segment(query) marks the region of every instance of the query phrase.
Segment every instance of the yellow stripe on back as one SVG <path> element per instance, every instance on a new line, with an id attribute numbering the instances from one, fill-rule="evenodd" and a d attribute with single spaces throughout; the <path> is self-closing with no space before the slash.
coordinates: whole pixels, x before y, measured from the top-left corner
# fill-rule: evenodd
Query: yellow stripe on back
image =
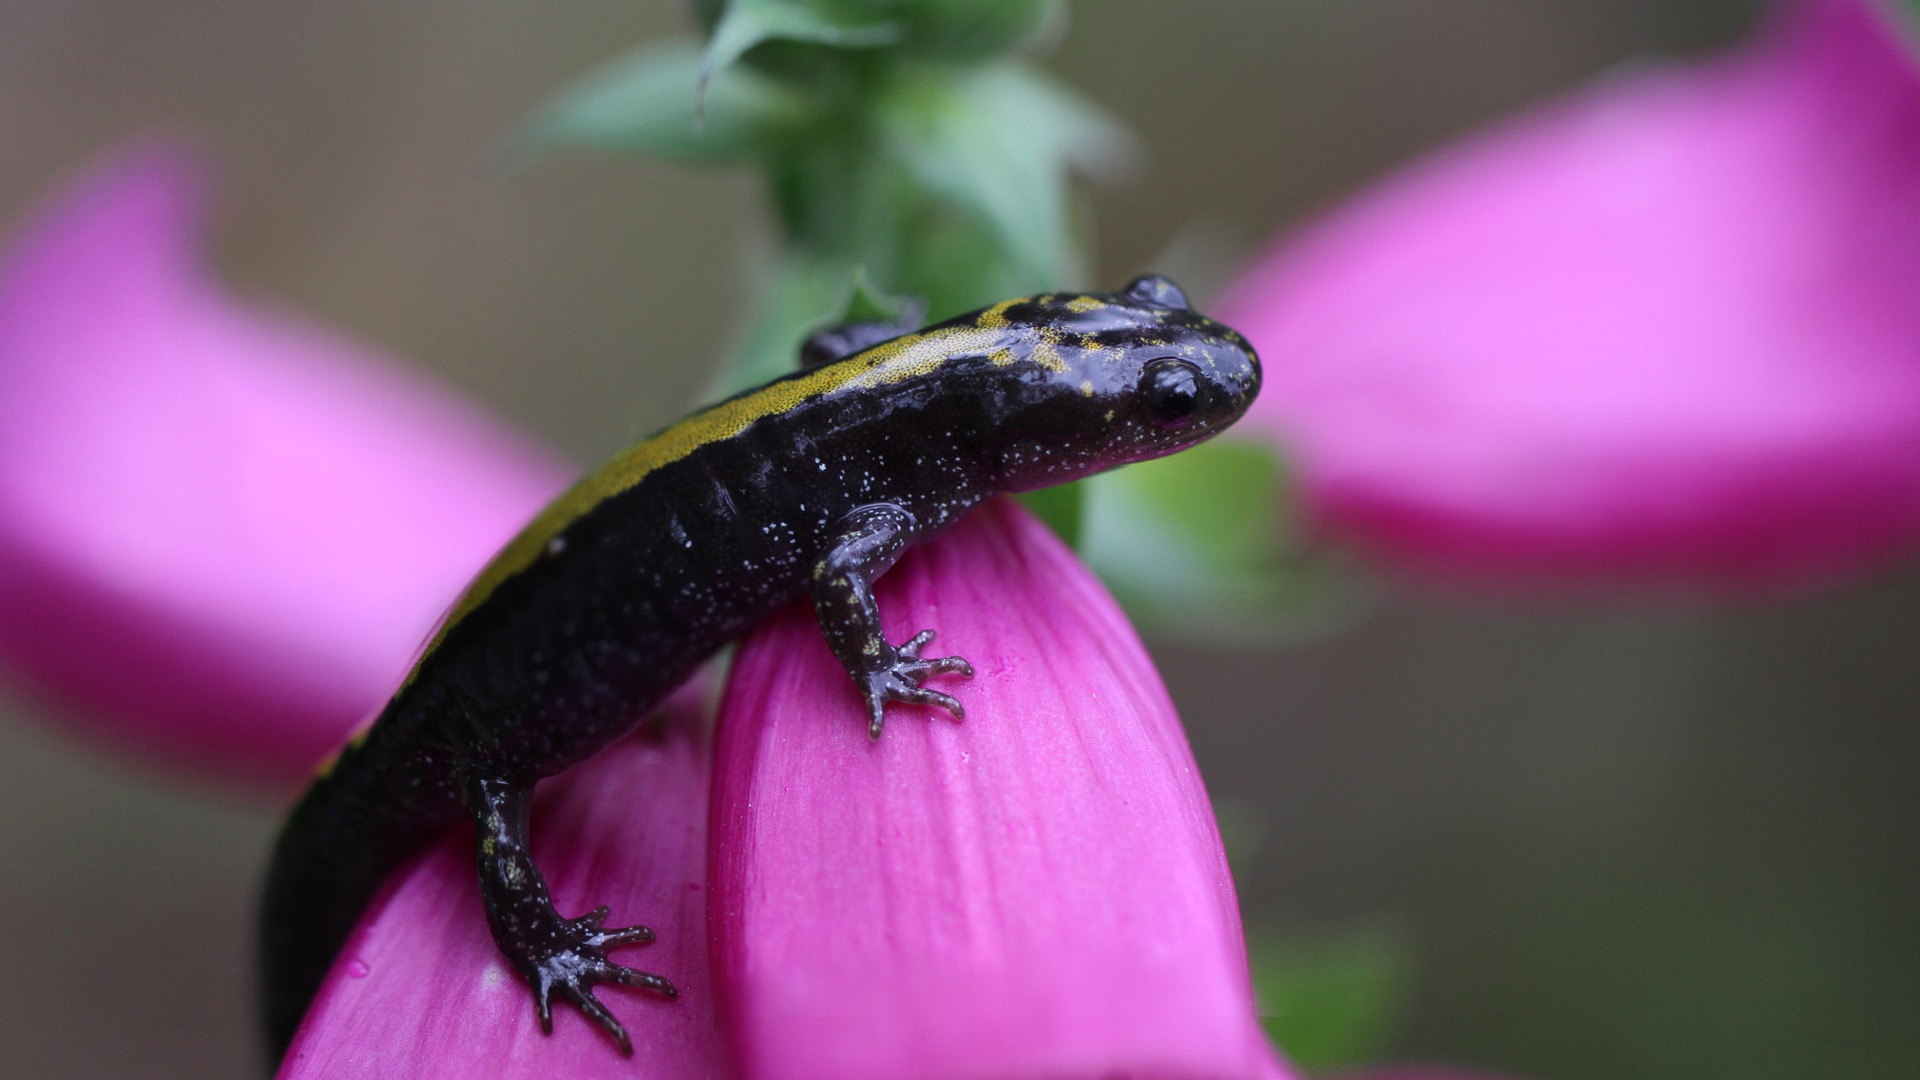
<path id="1" fill-rule="evenodd" d="M 485 566 L 441 623 L 403 685 L 410 685 L 422 662 L 435 651 L 450 629 L 483 604 L 502 583 L 531 566 L 566 528 L 606 500 L 633 487 L 653 471 L 684 458 L 702 446 L 732 438 L 758 420 L 784 412 L 813 397 L 840 390 L 877 386 L 930 373 L 951 358 L 985 354 L 1005 345 L 1004 320 L 991 327 L 982 321 L 966 326 L 938 328 L 894 339 L 848 358 L 725 401 L 694 414 L 632 446 L 589 473 L 550 504 Z"/>

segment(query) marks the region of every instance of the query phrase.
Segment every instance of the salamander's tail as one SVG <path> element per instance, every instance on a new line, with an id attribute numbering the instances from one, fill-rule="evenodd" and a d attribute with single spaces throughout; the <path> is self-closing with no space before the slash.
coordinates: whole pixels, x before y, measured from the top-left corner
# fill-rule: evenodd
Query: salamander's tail
<path id="1" fill-rule="evenodd" d="M 335 958 L 390 874 L 447 827 L 464 816 L 450 783 L 425 782 L 393 755 L 356 745 L 317 780 L 292 811 L 275 842 L 263 892 L 260 931 L 260 988 L 270 1065 L 279 1065 Z"/>

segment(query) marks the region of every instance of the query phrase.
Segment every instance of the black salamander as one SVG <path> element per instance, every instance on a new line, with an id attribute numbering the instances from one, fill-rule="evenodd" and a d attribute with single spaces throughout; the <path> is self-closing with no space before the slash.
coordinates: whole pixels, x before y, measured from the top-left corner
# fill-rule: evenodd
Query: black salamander
<path id="1" fill-rule="evenodd" d="M 790 598 L 810 591 L 826 641 L 864 699 L 872 737 L 879 738 L 887 701 L 936 705 L 961 718 L 959 702 L 922 684 L 934 675 L 972 675 L 964 659 L 922 657 L 931 629 L 896 647 L 884 638 L 871 584 L 910 545 L 937 534 L 990 495 L 1046 487 L 1184 448 L 1218 432 L 1245 412 L 1261 381 L 1255 353 L 1240 334 L 1197 313 L 1172 282 L 1150 275 L 1113 294 L 1048 294 L 1011 301 L 909 334 L 861 323 L 818 334 L 802 353 L 809 367 L 695 413 L 612 458 L 559 497 L 496 556 L 458 601 L 393 699 L 322 771 L 289 816 L 273 852 L 263 899 L 263 978 L 268 1035 L 275 1058 L 283 1055 L 336 955 L 385 878 L 408 857 L 463 820 L 475 825 L 482 902 L 497 946 L 531 985 L 542 1027 L 550 1031 L 552 997 L 574 1003 L 631 1054 L 629 1036 L 590 988 L 611 983 L 676 996 L 667 979 L 610 962 L 607 951 L 652 940 L 646 927 L 606 928 L 606 906 L 572 919 L 559 914 L 529 853 L 529 809 L 534 785 L 618 741 L 717 650 Z"/>

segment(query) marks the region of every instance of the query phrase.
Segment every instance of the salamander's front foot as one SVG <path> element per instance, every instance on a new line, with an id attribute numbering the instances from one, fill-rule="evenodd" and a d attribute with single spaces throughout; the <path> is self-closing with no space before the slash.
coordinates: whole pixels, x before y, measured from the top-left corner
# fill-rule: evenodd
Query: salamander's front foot
<path id="1" fill-rule="evenodd" d="M 632 1043 L 625 1029 L 590 989 L 597 984 L 614 984 L 652 990 L 670 999 L 677 998 L 677 989 L 663 977 L 612 963 L 605 955 L 606 950 L 625 945 L 647 944 L 655 938 L 651 930 L 643 926 L 603 929 L 601 925 L 610 913 L 604 905 L 577 919 L 564 919 L 541 940 L 534 940 L 505 951 L 533 987 L 542 1031 L 552 1033 L 551 1001 L 556 996 L 572 1003 L 613 1037 L 623 1055 L 632 1056 Z"/>
<path id="2" fill-rule="evenodd" d="M 870 737 L 877 740 L 880 736 L 884 721 L 884 705 L 889 701 L 932 705 L 945 709 L 957 720 L 964 719 L 964 708 L 956 699 L 946 694 L 924 688 L 921 684 L 934 675 L 957 674 L 970 679 L 974 669 L 965 659 L 955 656 L 921 660 L 919 651 L 936 636 L 933 630 L 924 630 L 897 648 L 891 665 L 862 675 L 870 719 Z"/>

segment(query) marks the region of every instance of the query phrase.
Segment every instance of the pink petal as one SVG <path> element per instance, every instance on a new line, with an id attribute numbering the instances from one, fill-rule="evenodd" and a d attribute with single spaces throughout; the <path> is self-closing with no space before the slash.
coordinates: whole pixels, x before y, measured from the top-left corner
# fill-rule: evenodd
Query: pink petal
<path id="1" fill-rule="evenodd" d="M 756 1080 L 1099 1077 L 1224 1078 L 1276 1075 L 1255 1023 L 1235 894 L 1205 792 L 1170 701 L 1132 629 L 1097 581 L 1049 532 L 1009 502 L 978 511 L 946 537 L 913 552 L 881 581 L 879 597 L 893 641 L 934 626 L 937 650 L 968 656 L 978 677 L 951 688 L 968 708 L 964 724 L 928 709 L 893 706 L 883 738 L 869 741 L 856 691 L 828 653 L 806 604 L 776 614 L 742 645 L 722 711 L 713 823 L 715 965 L 744 1072 Z"/>
<path id="2" fill-rule="evenodd" d="M 707 963 L 705 874 L 708 749 L 699 699 L 682 695 L 669 709 L 664 735 L 637 735 L 549 783 L 534 811 L 534 852 L 563 914 L 576 915 L 604 902 L 613 908 L 609 925 L 648 924 L 658 935 L 654 945 L 615 953 L 616 961 L 667 976 L 682 993 L 677 1002 L 614 986 L 597 993 L 628 1029 L 635 1045 L 633 1059 L 622 1058 L 610 1039 L 569 1005 L 555 1004 L 553 1035 L 540 1032 L 530 989 L 494 947 L 478 898 L 471 830 L 460 829 L 400 877 L 351 937 L 297 1036 L 279 1075 L 285 1080 L 316 1078 L 624 1077 L 723 1080 L 729 1075 Z"/>
<path id="3" fill-rule="evenodd" d="M 389 691 L 432 623 L 478 566 L 566 480 L 566 465 L 450 395 L 359 347 L 282 313 L 233 300 L 210 276 L 200 251 L 205 179 L 197 160 L 170 145 L 149 145 L 113 158 L 54 198 L 19 231 L 0 268 L 0 660 L 27 686 L 70 707 L 82 727 L 124 750 L 279 783 L 304 773 Z"/>
<path id="4" fill-rule="evenodd" d="M 1793 0 L 1751 44 L 1721 59 L 1625 75 L 1472 139 L 1392 178 L 1264 257 L 1222 308 L 1267 358 L 1267 384 L 1250 424 L 1275 434 L 1290 451 L 1326 529 L 1409 566 L 1504 581 L 1680 584 L 1717 589 L 1804 587 L 1911 551 L 1920 535 L 1920 200 L 1920 68 L 1894 14 L 1869 0 Z"/>

